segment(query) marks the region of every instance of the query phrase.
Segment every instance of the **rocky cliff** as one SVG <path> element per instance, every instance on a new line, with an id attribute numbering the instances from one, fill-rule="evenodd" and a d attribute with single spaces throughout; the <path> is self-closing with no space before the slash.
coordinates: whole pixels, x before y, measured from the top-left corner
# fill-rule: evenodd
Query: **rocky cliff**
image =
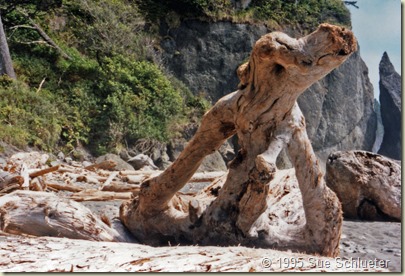
<path id="1" fill-rule="evenodd" d="M 381 115 L 384 128 L 384 135 L 381 147 L 378 153 L 401 161 L 401 82 L 401 77 L 395 70 L 386 52 L 384 52 L 382 59 L 379 65 L 380 81 L 379 83 L 380 91 Z"/>
<path id="2" fill-rule="evenodd" d="M 204 22 L 190 19 L 182 21 L 177 28 L 170 28 L 163 23 L 160 31 L 163 38 L 161 45 L 166 66 L 175 76 L 181 80 L 196 94 L 203 93 L 214 102 L 223 96 L 237 89 L 238 81 L 236 74 L 236 68 L 247 59 L 255 41 L 262 35 L 271 31 L 262 25 L 236 24 L 229 22 Z M 329 153 L 336 150 L 362 149 L 371 151 L 375 139 L 376 127 L 376 116 L 373 106 L 373 88 L 368 78 L 368 69 L 360 57 L 360 53 L 356 52 L 340 67 L 332 72 L 324 79 L 310 87 L 299 99 L 299 104 L 307 120 L 307 129 L 314 148 L 323 164 Z M 300 36 L 288 30 L 282 30 L 292 36 Z"/>

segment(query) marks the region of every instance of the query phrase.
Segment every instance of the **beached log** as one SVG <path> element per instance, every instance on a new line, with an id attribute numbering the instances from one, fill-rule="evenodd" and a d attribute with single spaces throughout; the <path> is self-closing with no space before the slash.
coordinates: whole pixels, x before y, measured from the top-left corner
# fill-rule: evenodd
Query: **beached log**
<path id="1" fill-rule="evenodd" d="M 106 225 L 87 208 L 79 203 L 69 199 L 59 197 L 51 193 L 28 191 L 17 191 L 0 197 L 0 231 L 19 235 L 23 234 L 35 236 L 44 236 L 65 237 L 73 239 L 82 239 L 98 241 L 121 241 L 120 236 L 118 232 Z"/>
<path id="2" fill-rule="evenodd" d="M 114 181 L 107 185 L 102 185 L 104 186 L 100 189 L 103 191 L 124 192 L 139 192 L 140 188 L 140 185 L 138 184 L 129 184 L 122 182 L 121 182 Z"/>
<path id="3" fill-rule="evenodd" d="M 9 185 L 4 188 L 0 190 L 0 196 L 2 196 L 16 190 L 21 189 L 21 185 L 19 184 L 11 184 Z"/>
<path id="4" fill-rule="evenodd" d="M 139 244 L 100 242 L 45 237 L 35 238 L 6 235 L 0 234 L 0 271 L 5 272 L 351 272 L 372 271 L 388 272 L 386 261 L 378 262 L 373 267 L 363 268 L 359 265 L 354 265 L 348 260 L 330 258 L 278 251 L 269 249 L 257 249 L 242 247 L 227 247 L 169 246 L 156 248 Z"/>
<path id="5" fill-rule="evenodd" d="M 46 190 L 46 185 L 41 177 L 37 177 L 33 179 L 30 182 L 29 186 L 29 190 L 36 191 L 42 191 Z"/>
<path id="6" fill-rule="evenodd" d="M 47 187 L 50 187 L 56 190 L 68 191 L 73 192 L 79 192 L 83 190 L 84 188 L 71 184 L 58 183 L 48 182 L 46 183 Z"/>
<path id="7" fill-rule="evenodd" d="M 39 170 L 33 171 L 35 172 L 30 172 L 29 175 L 30 178 L 33 178 L 44 175 L 45 174 L 59 170 L 60 166 L 61 165 L 56 165 L 51 167 Z"/>
<path id="8" fill-rule="evenodd" d="M 104 190 L 103 188 L 106 186 L 110 185 L 113 180 L 118 174 L 118 172 L 112 172 L 106 180 L 100 187 L 99 190 Z"/>
<path id="9" fill-rule="evenodd" d="M 76 201 L 99 201 L 120 200 L 128 200 L 133 198 L 138 192 L 137 188 L 136 190 L 135 188 L 133 192 L 117 192 L 105 191 L 101 191 L 97 189 L 90 189 L 92 190 L 86 189 L 88 190 L 83 190 L 77 193 L 70 195 L 69 198 Z"/>
<path id="10" fill-rule="evenodd" d="M 145 243 L 151 243 L 173 241 L 181 243 L 216 244 L 258 244 L 263 247 L 286 248 L 329 256 L 337 256 L 339 252 L 339 244 L 342 222 L 341 206 L 337 197 L 325 184 L 321 170 L 306 132 L 305 120 L 296 102 L 298 96 L 310 86 L 346 60 L 357 48 L 356 40 L 351 30 L 327 24 L 322 24 L 315 32 L 299 39 L 294 39 L 283 33 L 276 32 L 265 35 L 255 43 L 248 62 L 240 66 L 237 73 L 240 80 L 239 90 L 223 97 L 203 116 L 200 127 L 179 156 L 164 172 L 143 182 L 139 196 L 121 206 L 120 218 L 137 239 Z M 276 175 L 276 158 L 285 146 L 293 163 L 302 198 L 306 224 L 288 232 L 279 231 L 270 218 L 263 215 L 269 207 L 269 184 Z M 233 161 L 231 161 L 226 179 L 206 197 L 214 197 L 212 203 L 204 210 L 195 212 L 195 206 L 200 209 L 198 204 L 190 204 L 177 193 L 192 177 L 205 157 L 220 147 L 224 142 L 236 133 L 241 148 Z M 185 202 L 188 208 L 179 207 L 178 202 Z M 195 196 L 195 201 L 199 202 L 199 197 Z M 281 235 L 273 236 L 274 231 Z M 193 211 L 188 213 L 190 206 Z"/>
<path id="11" fill-rule="evenodd" d="M 157 172 L 153 172 L 147 171 L 144 174 L 140 171 L 133 171 L 136 173 L 124 172 L 120 172 L 121 178 L 124 181 L 133 184 L 140 184 L 147 179 L 151 177 L 155 177 L 159 175 L 161 171 Z M 222 171 L 219 171 L 215 172 L 207 172 L 195 173 L 188 182 L 190 183 L 203 182 L 211 182 L 215 180 L 217 178 L 222 176 L 227 173 Z"/>
<path id="12" fill-rule="evenodd" d="M 100 184 L 100 182 L 98 178 L 99 177 L 97 177 L 93 175 L 79 175 L 76 177 L 76 181 L 79 182 L 85 182 L 90 184 L 94 184 L 96 185 Z"/>
<path id="13" fill-rule="evenodd" d="M 0 187 L 1 189 L 10 185 L 17 184 L 18 184 L 21 186 L 24 182 L 24 178 L 21 176 L 17 174 L 10 173 L 5 171 L 1 171 L 0 174 Z"/>

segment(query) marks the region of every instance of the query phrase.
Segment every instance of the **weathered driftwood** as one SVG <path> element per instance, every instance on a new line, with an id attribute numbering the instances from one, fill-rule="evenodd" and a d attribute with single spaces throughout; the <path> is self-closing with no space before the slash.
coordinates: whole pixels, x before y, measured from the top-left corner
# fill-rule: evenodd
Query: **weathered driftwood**
<path id="1" fill-rule="evenodd" d="M 134 184 L 140 184 L 147 179 L 151 177 L 155 177 L 161 174 L 163 172 L 161 171 L 145 171 L 144 173 L 141 171 L 122 171 L 118 174 L 120 175 L 122 180 L 129 183 Z M 222 172 L 207 172 L 195 173 L 188 181 L 189 183 L 202 182 L 211 182 L 215 180 L 215 179 L 224 175 L 226 173 L 221 171 Z"/>
<path id="2" fill-rule="evenodd" d="M 24 178 L 22 176 L 15 174 L 7 172 L 0 171 L 0 188 L 3 188 L 9 186 L 9 185 L 18 184 L 21 186 L 24 182 Z"/>
<path id="3" fill-rule="evenodd" d="M 76 186 L 77 185 L 71 185 L 73 184 L 68 185 L 63 183 L 59 183 L 47 182 L 47 186 L 52 188 L 56 190 L 68 191 L 73 192 L 79 192 L 83 190 L 84 190 L 84 188 Z"/>
<path id="4" fill-rule="evenodd" d="M 97 189 L 92 189 L 94 190 L 83 190 L 77 193 L 70 195 L 69 198 L 76 201 L 99 201 L 120 200 L 128 200 L 133 198 L 134 196 L 134 192 L 136 195 L 139 191 L 129 192 L 117 192 L 105 191 L 101 191 Z"/>
<path id="5" fill-rule="evenodd" d="M 346 267 L 343 259 L 336 259 L 284 252 L 268 249 L 255 249 L 243 247 L 231 247 L 225 248 L 221 247 L 177 246 L 170 246 L 156 248 L 138 244 L 98 242 L 47 237 L 33 238 L 0 234 L 0 270 L 4 272 L 302 272 L 349 272 L 374 271 L 389 272 L 384 268 L 377 268 L 365 269 L 359 268 L 347 261 L 350 266 Z"/>
<path id="6" fill-rule="evenodd" d="M 118 182 L 113 182 L 107 185 L 102 185 L 104 186 L 100 189 L 103 191 L 125 192 L 139 192 L 140 188 L 140 185 L 138 184 L 129 184 Z"/>
<path id="7" fill-rule="evenodd" d="M 277 32 L 265 35 L 257 41 L 252 51 L 249 61 L 238 69 L 240 84 L 239 90 L 222 98 L 204 115 L 199 129 L 175 162 L 158 176 L 145 181 L 137 198 L 121 206 L 120 215 L 122 221 L 139 240 L 145 243 L 151 243 L 172 241 L 186 243 L 211 244 L 259 244 L 264 247 L 286 248 L 335 257 L 339 252 L 339 242 L 341 233 L 342 213 L 338 198 L 325 184 L 321 170 L 306 133 L 305 120 L 296 102 L 299 95 L 312 84 L 323 77 L 343 62 L 356 50 L 357 42 L 350 30 L 326 24 L 322 24 L 314 33 L 299 39 L 294 39 L 282 33 Z M 268 208 L 269 182 L 274 178 L 276 170 L 275 162 L 278 155 L 285 145 L 294 167 L 302 197 L 305 214 L 305 227 L 296 227 L 296 231 L 275 236 L 271 219 L 263 215 Z M 201 197 L 205 199 L 212 197 L 210 206 L 200 204 L 197 195 L 192 202 L 176 194 L 190 179 L 201 163 L 204 157 L 220 147 L 227 139 L 236 134 L 241 148 L 236 157 L 231 163 L 226 179 L 217 185 L 216 192 Z"/>
<path id="8" fill-rule="evenodd" d="M 343 212 L 345 217 L 353 219 L 380 220 L 388 220 L 401 221 L 402 216 L 401 199 L 401 167 L 400 162 L 377 154 L 365 151 L 340 151 L 329 155 L 326 167 L 326 178 L 327 184 L 337 195 L 342 203 Z"/>
<path id="9" fill-rule="evenodd" d="M 35 172 L 30 172 L 29 175 L 30 178 L 36 178 L 34 177 L 45 175 L 45 174 L 59 170 L 60 166 L 61 165 L 58 165 L 51 167 L 34 171 Z"/>
<path id="10" fill-rule="evenodd" d="M 51 193 L 28 191 L 17 191 L 0 197 L 0 230 L 4 232 L 15 234 L 24 234 L 36 236 L 44 236 L 65 237 L 75 239 L 82 239 L 98 241 L 122 241 L 118 232 L 105 224 L 88 209 L 83 205 L 72 200 L 61 198 Z"/>

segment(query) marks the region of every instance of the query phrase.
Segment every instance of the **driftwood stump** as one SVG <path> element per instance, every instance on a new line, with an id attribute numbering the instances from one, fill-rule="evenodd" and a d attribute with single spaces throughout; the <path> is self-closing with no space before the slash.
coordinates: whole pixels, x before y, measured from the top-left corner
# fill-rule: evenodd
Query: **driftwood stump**
<path id="1" fill-rule="evenodd" d="M 297 98 L 307 88 L 344 62 L 357 48 L 356 39 L 350 30 L 323 23 L 315 32 L 299 39 L 292 38 L 283 33 L 276 32 L 265 35 L 256 42 L 248 62 L 240 66 L 237 73 L 240 79 L 239 89 L 219 100 L 204 116 L 198 131 L 174 163 L 159 175 L 143 182 L 139 196 L 121 206 L 120 215 L 122 221 L 141 242 L 150 244 L 185 243 L 208 245 L 233 245 L 240 244 L 297 250 L 329 256 L 338 256 L 342 221 L 341 206 L 337 197 L 324 183 L 324 179 L 306 132 L 305 120 L 296 102 Z M 285 146 L 294 167 L 302 198 L 305 220 L 304 225 L 289 225 L 275 226 L 273 217 L 266 216 L 270 194 L 269 184 L 277 174 L 276 157 Z M 181 195 L 177 193 L 190 179 L 201 163 L 204 157 L 219 148 L 225 140 L 236 134 L 239 140 L 240 150 L 235 158 L 229 165 L 229 172 L 208 189 L 194 197 Z"/>

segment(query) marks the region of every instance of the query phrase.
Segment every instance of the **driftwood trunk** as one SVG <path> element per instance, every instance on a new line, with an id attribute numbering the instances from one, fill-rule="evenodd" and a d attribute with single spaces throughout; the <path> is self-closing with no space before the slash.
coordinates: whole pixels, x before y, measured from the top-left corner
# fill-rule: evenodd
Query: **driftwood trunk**
<path id="1" fill-rule="evenodd" d="M 93 215 L 93 213 L 83 205 L 72 200 L 61 198 L 51 193 L 28 191 L 17 191 L 10 194 L 0 197 L 0 230 L 4 232 L 15 234 L 22 234 L 36 236 L 45 236 L 64 237 L 74 239 L 83 239 L 97 241 L 125 241 L 124 237 L 105 223 L 99 218 Z"/>
<path id="2" fill-rule="evenodd" d="M 337 196 L 324 184 L 324 179 L 306 132 L 305 120 L 296 102 L 299 95 L 307 88 L 345 61 L 356 49 L 357 43 L 351 31 L 323 23 L 314 33 L 297 40 L 278 32 L 265 35 L 256 42 L 248 62 L 237 69 L 240 82 L 239 90 L 222 98 L 205 114 L 195 135 L 174 163 L 160 175 L 147 180 L 143 183 L 138 197 L 122 205 L 120 215 L 122 221 L 141 242 L 152 244 L 182 243 L 224 245 L 244 244 L 264 247 L 285 248 L 330 256 L 338 255 L 342 221 L 342 211 Z M 268 185 L 277 176 L 276 157 L 285 146 L 293 163 L 305 213 L 305 223 L 284 228 L 277 228 L 273 218 L 267 216 L 272 192 Z M 228 174 L 215 183 L 212 187 L 192 198 L 176 194 L 190 179 L 206 156 L 219 148 L 224 141 L 236 134 L 241 147 L 236 157 L 230 164 Z"/>
<path id="3" fill-rule="evenodd" d="M 148 246 L 136 244 L 113 243 L 54 238 L 48 237 L 35 238 L 21 237 L 9 235 L 5 236 L 0 233 L 0 271 L 5 272 L 233 272 L 295 272 L 303 271 L 310 272 L 330 272 L 334 271 L 347 272 L 359 272 L 364 270 L 353 265 L 344 268 L 345 260 L 318 257 L 302 254 L 295 254 L 267 249 L 255 249 L 243 247 L 232 247 L 225 250 L 219 247 L 177 246 L 155 248 Z M 389 272 L 381 265 L 378 267 L 372 268 L 367 271 L 376 271 Z"/>

